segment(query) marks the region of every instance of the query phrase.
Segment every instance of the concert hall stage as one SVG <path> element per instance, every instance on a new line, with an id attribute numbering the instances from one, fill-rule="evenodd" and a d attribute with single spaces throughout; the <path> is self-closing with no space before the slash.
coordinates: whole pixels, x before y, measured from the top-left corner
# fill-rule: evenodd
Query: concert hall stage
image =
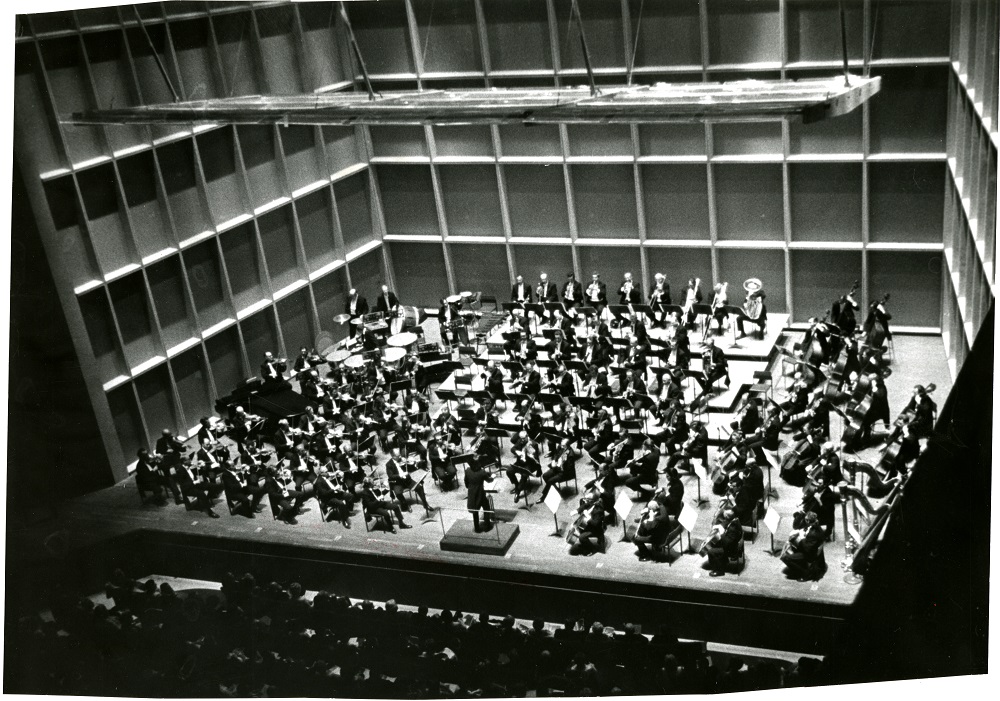
<path id="1" fill-rule="evenodd" d="M 537 480 L 530 510 L 504 490 L 496 495 L 497 509 L 512 510 L 519 533 L 503 556 L 441 550 L 443 533 L 466 519 L 464 488 L 442 493 L 434 483 L 427 483 L 427 497 L 434 510 L 428 519 L 416 502 L 406 520 L 414 527 L 391 534 L 378 530 L 367 533 L 359 507 L 349 530 L 337 523 L 322 523 L 314 500 L 295 526 L 273 520 L 268 507 L 254 519 L 228 514 L 223 500 L 216 503 L 219 520 L 180 506 L 141 505 L 133 479 L 61 505 L 58 519 L 45 527 L 60 529 L 73 550 L 117 539 L 130 543 L 133 562 L 142 571 L 217 580 L 227 571 L 254 571 L 261 577 L 298 580 L 308 589 L 328 588 L 379 600 L 394 598 L 402 603 L 497 613 L 550 620 L 553 610 L 575 610 L 607 623 L 634 621 L 650 632 L 669 622 L 679 637 L 813 654 L 829 653 L 861 585 L 846 583 L 841 563 L 845 560 L 843 510 L 838 506 L 834 541 L 824 545 L 828 571 L 818 582 L 800 582 L 784 576 L 781 561 L 772 554 L 772 537 L 762 523 L 755 540 L 746 539 L 746 568 L 718 578 L 709 577 L 705 559 L 696 553 L 709 531 L 719 498 L 711 494 L 707 476 L 701 470 L 703 503 L 699 504 L 697 478 L 685 476 L 685 503 L 698 514 L 692 533 L 694 553 L 674 549 L 670 561 L 639 561 L 632 543 L 624 542 L 622 525 L 607 527 L 607 551 L 587 557 L 571 557 L 564 539 L 578 501 L 572 483 L 565 485 L 556 517 L 538 499 Z M 893 417 L 903 407 L 915 382 L 937 382 L 940 403 L 951 387 L 941 338 L 897 336 L 893 376 L 888 384 Z M 801 489 L 785 484 L 772 469 L 772 485 L 778 494 L 769 505 L 782 517 L 773 541 L 779 551 L 791 531 L 791 515 L 801 503 Z M 580 487 L 593 476 L 593 468 L 582 458 L 578 465 Z M 643 504 L 633 500 L 627 522 L 630 533 Z M 858 454 L 863 461 L 878 462 L 876 447 Z M 41 537 L 34 547 L 22 544 L 19 551 L 42 552 Z M 504 441 L 504 464 L 509 464 L 508 441 Z M 834 434 L 841 429 L 835 416 Z M 717 449 L 709 447 L 710 462 Z"/>

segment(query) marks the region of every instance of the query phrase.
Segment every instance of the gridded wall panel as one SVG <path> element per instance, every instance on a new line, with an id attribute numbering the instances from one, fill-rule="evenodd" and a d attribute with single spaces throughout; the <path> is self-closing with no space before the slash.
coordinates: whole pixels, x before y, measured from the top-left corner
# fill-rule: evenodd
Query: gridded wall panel
<path id="1" fill-rule="evenodd" d="M 118 161 L 118 169 L 121 177 L 128 214 L 135 237 L 139 255 L 145 257 L 163 250 L 172 245 L 169 222 L 160 189 L 156 177 L 156 170 L 152 151 L 146 151 Z"/>
<path id="2" fill-rule="evenodd" d="M 139 449 L 150 447 L 149 439 L 146 435 L 141 416 L 138 409 L 132 385 L 125 385 L 117 388 L 108 393 L 108 403 L 123 454 L 130 460 L 134 458 Z"/>
<path id="3" fill-rule="evenodd" d="M 296 22 L 294 10 L 290 7 L 274 7 L 255 11 L 260 37 L 260 48 L 263 60 L 264 82 L 271 94 L 294 94 L 303 92 L 302 71 L 298 63 L 298 55 L 295 26 Z"/>
<path id="4" fill-rule="evenodd" d="M 860 243 L 862 238 L 862 164 L 814 164 L 794 163 L 789 166 L 789 177 L 791 196 L 791 228 L 794 240 L 815 242 L 832 241 Z"/>
<path id="5" fill-rule="evenodd" d="M 945 149 L 945 129 L 947 110 L 947 68 L 940 66 L 885 69 L 872 73 L 882 75 L 882 85 L 879 99 L 871 101 L 871 153 L 905 153 L 910 152 L 943 153 Z"/>
<path id="6" fill-rule="evenodd" d="M 618 292 L 625 272 L 632 272 L 633 282 L 640 285 L 645 294 L 647 284 L 642 280 L 638 247 L 614 246 L 590 246 L 582 245 L 577 248 L 580 263 L 581 281 L 585 294 L 588 286 L 592 281 L 592 275 L 595 271 L 600 274 L 601 278 L 607 285 L 608 300 L 617 304 Z"/>
<path id="7" fill-rule="evenodd" d="M 251 370 L 253 374 L 257 372 L 266 352 L 272 352 L 277 358 L 283 352 L 280 346 L 273 308 L 268 308 L 242 320 L 239 325 Z"/>
<path id="8" fill-rule="evenodd" d="M 363 244 L 378 238 L 372 224 L 368 173 L 360 173 L 333 184 L 341 230 L 347 250 L 351 251 Z"/>
<path id="9" fill-rule="evenodd" d="M 215 396 L 221 396 L 230 392 L 240 382 L 257 374 L 257 368 L 250 369 L 248 374 L 243 362 L 240 340 L 236 327 L 232 326 L 219 333 L 208 338 L 205 343 L 212 374 L 215 384 Z"/>
<path id="10" fill-rule="evenodd" d="M 939 163 L 874 163 L 869 165 L 871 233 L 871 241 L 918 242 L 940 242 L 943 220 L 943 206 L 945 166 Z"/>
<path id="11" fill-rule="evenodd" d="M 709 235 L 709 208 L 706 167 L 702 165 L 646 164 L 640 167 L 647 237 L 655 239 L 707 239 Z"/>
<path id="12" fill-rule="evenodd" d="M 232 314 L 233 310 L 229 303 L 225 280 L 223 276 L 217 241 L 209 241 L 187 249 L 184 253 L 185 269 L 190 285 L 200 325 L 204 328 L 211 326 Z"/>
<path id="13" fill-rule="evenodd" d="M 640 155 L 678 156 L 701 155 L 706 154 L 705 126 L 701 124 L 688 124 L 666 125 L 644 124 L 638 126 Z"/>
<path id="14" fill-rule="evenodd" d="M 143 374 L 137 378 L 135 383 L 141 409 L 151 436 L 151 440 L 155 440 L 161 433 L 163 429 L 171 429 L 175 434 L 185 432 L 189 426 L 183 426 L 173 398 L 174 386 L 166 366 L 162 365 Z"/>
<path id="15" fill-rule="evenodd" d="M 727 290 L 730 305 L 741 306 L 745 300 L 746 292 L 743 288 L 743 282 L 752 277 L 760 279 L 764 285 L 766 297 L 765 302 L 769 313 L 787 313 L 784 253 L 779 250 L 763 250 L 721 249 L 719 253 L 719 280 L 729 282 Z M 706 288 L 706 301 L 710 301 L 711 296 Z"/>
<path id="16" fill-rule="evenodd" d="M 109 285 L 109 292 L 123 342 L 126 361 L 130 367 L 136 367 L 162 350 L 156 333 L 142 272 L 131 274 L 115 281 Z"/>
<path id="17" fill-rule="evenodd" d="M 334 317 L 344 312 L 344 306 L 349 287 L 347 281 L 346 268 L 340 268 L 314 282 L 312 286 L 319 320 L 319 330 L 329 332 L 338 340 L 347 337 L 347 327 L 333 322 Z"/>
<path id="18" fill-rule="evenodd" d="M 431 179 L 430 167 L 423 165 L 380 165 L 377 170 L 378 179 L 382 198 L 387 234 L 397 234 L 440 235 L 440 228 Z"/>
<path id="19" fill-rule="evenodd" d="M 185 139 L 161 147 L 156 150 L 157 158 L 176 232 L 181 241 L 211 228 L 211 217 L 205 207 L 203 194 L 200 190 L 198 168 L 195 158 L 193 139 Z"/>
<path id="20" fill-rule="evenodd" d="M 651 276 L 658 272 L 663 273 L 671 289 L 672 303 L 682 304 L 684 291 L 689 279 L 700 278 L 703 296 L 710 297 L 710 292 L 713 284 L 712 273 L 711 251 L 707 248 L 656 248 L 647 250 L 649 270 Z M 652 279 L 643 281 L 644 290 L 648 289 L 652 283 Z"/>
<path id="21" fill-rule="evenodd" d="M 552 60 L 549 39 L 547 10 L 545 4 L 531 0 L 484 0 L 483 5 L 486 23 L 491 65 L 494 70 L 552 69 Z"/>
<path id="22" fill-rule="evenodd" d="M 701 65 L 701 53 L 698 0 L 677 0 L 673 2 L 645 3 L 640 0 L 629 0 L 629 11 L 631 23 L 636 36 L 635 44 L 636 66 L 647 66 Z M 666 42 L 663 37 L 671 37 Z"/>
<path id="23" fill-rule="evenodd" d="M 481 292 L 485 295 L 495 295 L 500 302 L 508 299 L 511 278 L 509 274 L 505 246 L 495 244 L 475 244 L 453 243 L 449 245 L 450 256 L 453 262 L 457 283 L 461 291 Z"/>
<path id="24" fill-rule="evenodd" d="M 586 238 L 638 238 L 638 229 L 633 166 L 603 165 L 572 165 L 571 171 L 577 228 L 579 236 Z"/>
<path id="25" fill-rule="evenodd" d="M 122 212 L 118 189 L 119 181 L 113 164 L 106 164 L 80 172 L 78 179 L 78 183 L 83 200 L 88 226 L 91 232 L 96 254 L 102 270 L 106 274 L 120 269 L 128 264 L 138 262 L 139 258 Z"/>
<path id="26" fill-rule="evenodd" d="M 574 270 L 572 253 L 569 247 L 559 246 L 517 244 L 512 247 L 516 271 L 511 271 L 523 276 L 525 280 L 533 285 L 537 285 L 541 273 L 545 271 L 550 282 L 556 284 L 560 292 L 567 279 L 566 275 Z M 508 296 L 499 296 L 500 301 L 508 300 Z M 509 289 L 505 291 L 509 296 Z"/>
<path id="27" fill-rule="evenodd" d="M 725 164 L 712 166 L 716 195 L 718 234 L 720 239 L 780 241 L 784 239 L 783 215 L 782 173 L 780 164 Z"/>
<path id="28" fill-rule="evenodd" d="M 505 172 L 513 236 L 569 237 L 569 225 L 563 169 L 559 166 L 517 165 L 506 165 Z"/>
<path id="29" fill-rule="evenodd" d="M 258 229 L 266 263 L 267 272 L 274 290 L 279 290 L 304 277 L 303 273 L 304 267 L 299 263 L 298 241 L 295 230 L 294 214 L 292 205 L 286 205 L 260 216 L 257 221 Z"/>
<path id="30" fill-rule="evenodd" d="M 348 265 L 352 284 L 374 304 L 375 297 L 380 290 L 382 284 L 387 284 L 388 277 L 386 273 L 383 252 L 379 247 L 359 257 L 351 260 Z M 409 305 L 417 304 L 417 301 L 406 301 L 401 303 Z M 437 269 L 435 272 L 438 276 L 443 275 L 443 269 Z"/>
<path id="31" fill-rule="evenodd" d="M 532 157 L 553 156 L 560 156 L 562 151 L 558 126 L 541 124 L 532 126 L 508 125 L 503 125 L 498 128 L 504 156 Z"/>
<path id="32" fill-rule="evenodd" d="M 412 73 L 415 69 L 408 35 L 406 11 L 403 3 L 399 2 L 381 3 L 351 3 L 346 6 L 362 54 L 365 58 L 368 71 L 373 74 Z"/>
<path id="33" fill-rule="evenodd" d="M 862 256 L 860 251 L 820 251 L 796 250 L 791 252 L 792 262 L 792 292 L 795 308 L 796 320 L 805 321 L 812 317 L 820 318 L 832 308 L 833 301 L 848 292 L 855 280 L 862 281 Z M 859 323 L 863 322 L 866 310 L 862 308 L 857 313 Z"/>
<path id="34" fill-rule="evenodd" d="M 779 4 L 777 0 L 718 0 L 709 4 L 708 33 L 710 64 L 771 63 L 781 61 L 781 37 Z"/>
<path id="35" fill-rule="evenodd" d="M 239 144 L 249 184 L 251 201 L 255 207 L 274 200 L 286 192 L 283 173 L 279 165 L 279 156 L 274 127 L 267 125 L 239 125 L 237 129 Z"/>
<path id="36" fill-rule="evenodd" d="M 425 71 L 433 72 L 454 71 L 482 71 L 482 61 L 476 24 L 474 4 L 460 0 L 416 0 L 413 4 L 416 23 L 421 30 L 419 34 Z"/>
<path id="37" fill-rule="evenodd" d="M 437 156 L 479 156 L 490 157 L 494 156 L 494 151 L 491 131 L 489 126 L 438 126 L 434 128 L 434 134 Z"/>
<path id="38" fill-rule="evenodd" d="M 307 289 L 301 289 L 279 300 L 276 305 L 278 321 L 285 347 L 285 351 L 290 358 L 297 355 L 301 347 L 313 348 L 316 335 L 311 319 L 312 315 Z"/>
<path id="39" fill-rule="evenodd" d="M 205 179 L 206 192 L 208 200 L 216 224 L 228 221 L 250 209 L 243 172 L 239 165 L 235 148 L 234 128 L 229 126 L 197 136 L 196 142 Z"/>
<path id="40" fill-rule="evenodd" d="M 176 256 L 171 256 L 147 268 L 147 277 L 165 347 L 170 348 L 194 336 L 196 326 L 193 314 L 189 307 L 180 258 Z"/>
<path id="41" fill-rule="evenodd" d="M 447 165 L 438 168 L 445 213 L 449 235 L 503 236 L 503 231 L 495 165 Z"/>
<path id="42" fill-rule="evenodd" d="M 241 310 L 263 299 L 266 294 L 263 284 L 263 273 L 260 260 L 260 256 L 253 225 L 249 223 L 221 233 L 220 241 L 235 308 Z"/>
<path id="43" fill-rule="evenodd" d="M 834 0 L 789 0 L 785 6 L 788 17 L 787 42 L 788 61 L 792 62 L 829 60 L 842 55 L 841 33 L 831 30 L 840 26 L 839 6 L 843 5 L 846 17 L 846 34 L 848 55 L 849 59 L 860 59 L 864 48 L 863 25 L 863 6 L 859 3 L 839 3 Z"/>
<path id="44" fill-rule="evenodd" d="M 294 204 L 298 219 L 307 263 L 311 270 L 318 269 L 336 259 L 337 245 L 334 233 L 333 213 L 330 189 L 325 187 L 296 200 Z"/>
<path id="45" fill-rule="evenodd" d="M 296 6 L 301 20 L 303 48 L 302 54 L 306 61 L 304 75 L 309 79 L 305 87 L 308 91 L 321 87 L 333 85 L 345 79 L 344 72 L 338 52 L 338 41 L 335 27 L 340 21 L 334 8 L 321 3 L 301 3 Z"/>
<path id="46" fill-rule="evenodd" d="M 444 274 L 444 255 L 441 243 L 392 242 L 388 244 L 392 260 L 398 297 L 408 305 L 427 307 L 439 306 L 441 299 L 449 295 L 447 279 Z"/>
<path id="47" fill-rule="evenodd" d="M 101 381 L 106 382 L 126 371 L 126 367 L 110 306 L 105 290 L 99 289 L 80 296 L 78 300 L 82 317 L 88 334 L 88 338 L 93 356 L 96 361 Z"/>
<path id="48" fill-rule="evenodd" d="M 191 429 L 204 416 L 211 416 L 215 414 L 213 398 L 208 391 L 210 384 L 205 370 L 206 362 L 203 349 L 199 345 L 171 359 L 170 364 L 184 416 L 187 423 L 186 429 Z"/>
<path id="49" fill-rule="evenodd" d="M 896 252 L 870 251 L 869 256 L 869 282 L 872 298 L 876 300 L 886 293 L 891 293 L 890 310 L 893 316 L 891 324 L 913 326 L 933 326 L 939 323 L 941 311 L 941 297 L 940 288 L 942 257 L 939 252 Z"/>

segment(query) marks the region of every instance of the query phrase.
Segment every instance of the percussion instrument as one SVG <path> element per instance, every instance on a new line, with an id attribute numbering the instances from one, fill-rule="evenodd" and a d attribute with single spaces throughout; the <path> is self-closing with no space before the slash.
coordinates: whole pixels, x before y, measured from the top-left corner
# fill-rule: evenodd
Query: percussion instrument
<path id="1" fill-rule="evenodd" d="M 407 351 L 403 348 L 399 347 L 387 347 L 383 349 L 383 359 L 385 363 L 396 363 L 406 356 Z"/>
<path id="2" fill-rule="evenodd" d="M 334 323 L 343 324 L 351 319 L 350 314 L 342 313 L 333 317 Z"/>
<path id="3" fill-rule="evenodd" d="M 357 369 L 363 367 L 365 364 L 365 358 L 361 355 L 353 355 L 345 360 L 344 363 L 345 366 L 351 369 Z"/>
<path id="4" fill-rule="evenodd" d="M 387 341 L 388 345 L 395 348 L 408 350 L 416 343 L 418 339 L 417 335 L 411 332 L 404 332 L 390 336 Z"/>
<path id="5" fill-rule="evenodd" d="M 363 319 L 362 317 L 358 317 L 354 319 L 349 322 L 354 325 L 361 326 L 363 323 Z"/>
<path id="6" fill-rule="evenodd" d="M 390 321 L 390 334 L 397 335 L 408 329 L 415 327 L 427 318 L 427 314 L 423 311 L 414 306 L 399 306 L 395 314 Z"/>
<path id="7" fill-rule="evenodd" d="M 445 301 L 449 304 L 459 304 L 462 300 L 462 296 L 459 294 L 448 296 Z"/>
<path id="8" fill-rule="evenodd" d="M 336 363 L 345 361 L 352 355 L 351 351 L 344 349 L 339 349 L 333 351 L 327 355 L 326 360 L 330 363 Z"/>
<path id="9" fill-rule="evenodd" d="M 462 299 L 464 301 L 470 299 L 473 295 L 474 294 L 470 291 L 464 291 L 459 293 L 459 295 Z"/>

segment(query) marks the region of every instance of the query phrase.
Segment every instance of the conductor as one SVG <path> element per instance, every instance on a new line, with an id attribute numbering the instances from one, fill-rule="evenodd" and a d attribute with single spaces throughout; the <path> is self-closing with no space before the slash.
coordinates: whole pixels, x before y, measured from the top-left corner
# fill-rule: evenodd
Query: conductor
<path id="1" fill-rule="evenodd" d="M 475 533 L 487 531 L 491 528 L 494 514 L 486 489 L 487 484 L 492 484 L 493 480 L 492 475 L 481 467 L 476 459 L 472 457 L 467 464 L 464 479 L 465 485 L 468 490 L 467 507 L 472 515 Z M 478 513 L 482 508 L 484 515 L 484 520 L 481 528 Z"/>

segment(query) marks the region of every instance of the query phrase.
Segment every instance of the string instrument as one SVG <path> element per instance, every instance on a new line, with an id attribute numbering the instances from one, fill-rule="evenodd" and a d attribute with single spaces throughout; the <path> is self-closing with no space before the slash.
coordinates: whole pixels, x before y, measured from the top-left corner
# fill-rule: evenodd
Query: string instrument
<path id="1" fill-rule="evenodd" d="M 869 464 L 861 461 L 845 460 L 843 465 L 853 476 L 860 472 L 866 473 L 868 479 L 866 489 L 867 496 L 874 498 L 884 498 L 903 478 L 898 475 L 889 479 Z M 842 486 L 841 491 L 845 491 L 862 496 L 858 490 L 852 486 L 848 488 Z M 876 513 L 865 498 L 863 504 L 869 513 Z"/>
<path id="2" fill-rule="evenodd" d="M 590 531 L 600 525 L 601 521 L 598 515 L 598 511 L 601 507 L 598 503 L 584 509 L 576 518 L 567 533 L 566 542 L 572 545 L 577 545 L 586 532 Z"/>
<path id="3" fill-rule="evenodd" d="M 867 329 L 866 340 L 867 344 L 875 348 L 882 348 L 888 334 L 887 329 L 881 317 L 877 312 L 877 308 L 884 305 L 890 298 L 890 293 L 886 293 L 880 300 L 872 303 L 869 311 L 870 325 Z"/>
<path id="4" fill-rule="evenodd" d="M 696 278 L 694 288 L 689 287 L 686 292 L 685 300 L 682 309 L 685 315 L 691 315 L 693 305 L 697 302 L 697 297 L 700 286 L 700 278 Z"/>
<path id="5" fill-rule="evenodd" d="M 704 556 L 710 547 L 718 543 L 726 531 L 726 527 L 720 523 L 714 525 L 711 532 L 702 545 L 699 552 L 700 555 Z"/>

